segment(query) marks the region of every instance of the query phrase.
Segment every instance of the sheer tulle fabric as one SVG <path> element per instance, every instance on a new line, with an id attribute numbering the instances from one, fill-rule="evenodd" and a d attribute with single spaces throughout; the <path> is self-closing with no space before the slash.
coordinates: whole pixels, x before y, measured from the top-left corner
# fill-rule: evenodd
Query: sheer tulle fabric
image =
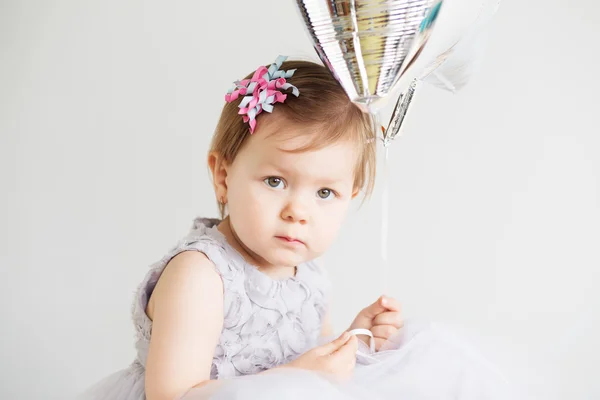
<path id="1" fill-rule="evenodd" d="M 256 375 L 237 377 L 212 384 L 200 389 L 193 389 L 182 396 L 179 400 L 213 399 L 217 400 L 260 399 L 264 400 L 279 399 L 384 400 L 398 399 L 407 400 L 435 399 L 440 400 L 483 400 L 518 399 L 522 398 L 498 369 L 492 364 L 476 349 L 451 331 L 436 324 L 408 320 L 404 328 L 388 342 L 380 352 L 374 353 L 368 359 L 359 357 L 353 377 L 347 382 L 338 382 L 335 378 L 308 371 L 281 368 Z M 361 351 L 368 352 L 368 346 L 362 346 Z"/>

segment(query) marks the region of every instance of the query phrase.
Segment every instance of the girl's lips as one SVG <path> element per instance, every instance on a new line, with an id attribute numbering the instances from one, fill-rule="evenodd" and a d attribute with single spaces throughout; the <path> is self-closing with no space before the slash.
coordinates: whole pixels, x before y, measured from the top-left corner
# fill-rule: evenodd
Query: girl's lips
<path id="1" fill-rule="evenodd" d="M 275 237 L 287 243 L 303 245 L 305 243 L 298 239 L 286 236 L 277 236 Z"/>

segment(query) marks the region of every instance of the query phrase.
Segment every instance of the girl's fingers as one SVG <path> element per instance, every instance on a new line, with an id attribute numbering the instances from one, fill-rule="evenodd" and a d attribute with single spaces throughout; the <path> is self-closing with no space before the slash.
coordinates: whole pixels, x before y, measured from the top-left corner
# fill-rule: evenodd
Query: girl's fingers
<path id="1" fill-rule="evenodd" d="M 397 312 L 401 311 L 401 304 L 395 299 L 391 297 L 386 296 L 382 296 L 380 299 L 381 305 L 390 311 L 397 311 Z"/>
<path id="2" fill-rule="evenodd" d="M 330 355 L 335 356 L 339 356 L 344 357 L 355 358 L 356 353 L 358 346 L 358 340 L 355 335 L 351 335 L 349 339 L 340 347 Z"/>
<path id="3" fill-rule="evenodd" d="M 371 331 L 376 339 L 378 339 L 377 338 L 386 340 L 392 335 L 398 331 L 398 330 L 399 329 L 392 325 L 377 325 L 372 328 Z"/>
<path id="4" fill-rule="evenodd" d="M 387 297 L 381 296 L 372 304 L 363 309 L 359 314 L 361 316 L 368 320 L 372 320 L 376 316 L 381 313 L 387 311 L 387 306 L 385 305 Z"/>
<path id="5" fill-rule="evenodd" d="M 399 329 L 404 325 L 402 320 L 401 313 L 397 311 L 389 311 L 380 314 L 375 317 L 372 324 L 376 326 L 381 325 L 391 325 Z"/>
<path id="6" fill-rule="evenodd" d="M 347 332 L 343 332 L 339 337 L 331 342 L 319 347 L 318 350 L 319 354 L 324 355 L 331 354 L 337 351 L 343 347 L 346 343 L 352 339 L 352 335 Z"/>
<path id="7" fill-rule="evenodd" d="M 376 351 L 379 351 L 383 345 L 387 340 L 382 338 L 376 337 L 374 339 L 375 343 L 375 347 Z"/>

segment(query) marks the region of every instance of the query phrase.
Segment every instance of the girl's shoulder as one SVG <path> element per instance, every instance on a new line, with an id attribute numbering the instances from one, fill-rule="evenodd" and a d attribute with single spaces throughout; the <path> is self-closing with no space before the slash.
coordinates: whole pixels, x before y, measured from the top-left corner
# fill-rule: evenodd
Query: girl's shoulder
<path id="1" fill-rule="evenodd" d="M 225 243 L 223 235 L 216 229 L 221 220 L 210 218 L 199 218 L 193 220 L 192 226 L 188 233 L 181 238 L 158 262 L 151 266 L 151 270 L 159 272 L 176 256 L 183 252 L 190 251 L 195 251 L 203 253 L 214 265 L 219 274 L 227 273 L 228 270 L 236 266 L 230 261 L 231 256 Z"/>
<path id="2" fill-rule="evenodd" d="M 146 312 L 149 300 L 166 267 L 174 258 L 183 253 L 192 251 L 202 253 L 214 267 L 215 271 L 222 277 L 236 275 L 242 267 L 239 263 L 233 262 L 229 253 L 217 229 L 219 219 L 197 218 L 193 222 L 190 231 L 182 238 L 156 262 L 152 264 L 137 288 L 132 309 L 132 314 L 138 334 L 138 339 L 149 339 L 151 328 L 151 322 Z"/>

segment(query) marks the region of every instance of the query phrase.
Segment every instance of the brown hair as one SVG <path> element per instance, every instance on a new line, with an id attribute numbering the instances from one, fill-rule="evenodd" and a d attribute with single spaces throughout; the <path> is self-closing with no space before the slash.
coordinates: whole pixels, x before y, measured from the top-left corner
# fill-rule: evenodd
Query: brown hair
<path id="1" fill-rule="evenodd" d="M 314 126 L 321 132 L 307 145 L 294 151 L 298 152 L 318 149 L 342 140 L 351 140 L 356 143 L 358 151 L 358 161 L 354 173 L 354 190 L 363 190 L 366 198 L 372 193 L 375 178 L 376 162 L 376 134 L 372 118 L 352 103 L 338 82 L 324 66 L 309 61 L 287 61 L 282 63 L 280 70 L 296 69 L 295 74 L 287 81 L 298 88 L 300 95 L 296 97 L 289 93 L 284 103 L 275 103 L 272 115 L 263 111 L 257 118 L 257 128 L 260 127 L 261 119 L 275 117 L 284 118 L 288 123 Z M 231 164 L 250 135 L 249 127 L 238 113 L 240 99 L 224 106 L 211 143 L 210 151 L 220 154 L 226 162 Z M 221 217 L 225 218 L 225 204 L 219 203 Z M 250 79 L 254 73 L 250 73 L 245 79 Z"/>

